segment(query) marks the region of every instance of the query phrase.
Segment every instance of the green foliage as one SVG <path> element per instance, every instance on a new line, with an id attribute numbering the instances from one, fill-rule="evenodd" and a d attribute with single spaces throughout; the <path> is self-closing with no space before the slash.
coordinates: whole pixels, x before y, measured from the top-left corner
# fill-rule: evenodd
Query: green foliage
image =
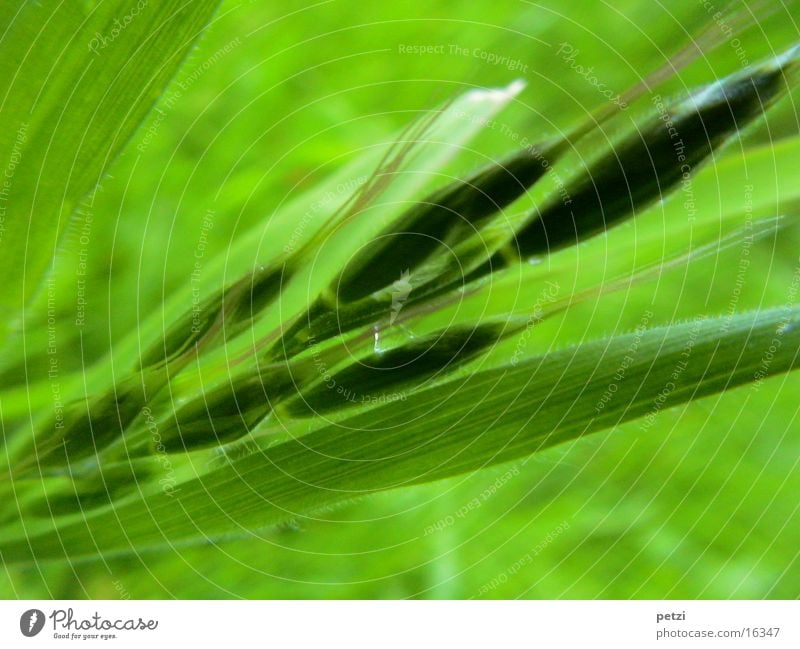
<path id="1" fill-rule="evenodd" d="M 473 26 L 457 32 L 471 47 L 441 46 L 451 58 L 438 67 L 461 82 L 465 57 L 481 61 L 488 74 L 478 88 L 431 99 L 418 81 L 409 105 L 397 98 L 398 111 L 363 120 L 334 92 L 302 105 L 304 89 L 269 82 L 292 77 L 294 64 L 314 79 L 315 47 L 268 68 L 249 64 L 253 44 L 269 41 L 276 18 L 261 9 L 265 34 L 227 9 L 171 88 L 163 89 L 213 11 L 213 3 L 155 10 L 148 20 L 132 19 L 108 41 L 100 37 L 127 5 L 104 2 L 85 15 L 72 7 L 73 29 L 44 43 L 68 43 L 57 79 L 35 100 L 31 83 L 7 87 L 11 121 L 35 106 L 18 172 L 23 193 L 5 219 L 13 252 L 5 266 L 7 306 L 27 308 L 6 337 L 0 403 L 5 445 L 3 493 L 13 506 L 1 515 L 0 552 L 14 585 L 19 564 L 48 563 L 43 588 L 68 560 L 87 579 L 98 560 L 125 572 L 135 556 L 169 581 L 167 558 L 177 551 L 201 562 L 218 551 L 195 546 L 223 541 L 248 564 L 265 542 L 275 550 L 270 562 L 304 547 L 320 552 L 332 533 L 325 518 L 369 517 L 385 508 L 412 509 L 386 518 L 415 519 L 416 532 L 404 540 L 388 521 L 377 536 L 436 553 L 421 582 L 387 577 L 418 555 L 400 549 L 367 569 L 389 589 L 331 590 L 339 596 L 668 595 L 662 562 L 637 581 L 603 554 L 597 578 L 569 571 L 561 584 L 545 571 L 504 591 L 498 578 L 554 551 L 555 540 L 590 535 L 592 491 L 544 499 L 529 486 L 555 472 L 553 490 L 573 481 L 563 470 L 543 471 L 535 459 L 579 454 L 585 486 L 614 473 L 592 444 L 623 445 L 626 435 L 649 441 L 632 455 L 652 464 L 674 441 L 665 421 L 684 403 L 689 414 L 726 389 L 758 409 L 783 393 L 773 377 L 796 368 L 798 348 L 796 225 L 798 146 L 784 96 L 795 86 L 798 49 L 775 19 L 768 53 L 740 12 L 724 13 L 748 47 L 746 61 L 732 49 L 719 25 L 694 11 L 676 19 L 708 50 L 694 65 L 690 48 L 656 72 L 643 84 L 603 66 L 603 87 L 617 87 L 626 104 L 610 106 L 574 59 L 591 61 L 608 46 L 561 24 L 562 44 L 528 27 L 551 10 L 500 5 L 473 10 L 524 36 L 501 43 Z M 478 536 L 512 556 L 463 577 L 443 558 Z M 273 116 L 257 135 L 249 108 L 265 92 L 301 112 Z M 538 545 L 524 540 L 528 522 L 500 524 L 494 498 L 535 512 Z M 416 31 L 393 33 L 395 63 L 414 78 Z M 556 84 L 514 82 L 510 62 L 524 60 L 543 74 L 560 65 Z M 686 479 L 742 463 L 730 453 L 707 451 L 707 469 L 672 467 Z M 42 45 L 41 57 L 4 63 L 40 80 L 54 50 Z M 491 470 L 499 480 L 464 512 L 461 495 Z M 330 78 L 352 89 L 379 72 L 345 67 Z M 653 520 L 636 547 L 655 551 L 671 537 Z M 288 578 L 336 582 L 336 567 L 319 565 L 312 574 L 280 569 Z M 62 122 L 46 117 L 68 102 L 75 87 L 88 102 Z M 309 596 L 303 589 L 265 586 L 244 595 Z M 648 505 L 634 500 L 614 518 L 622 528 Z M 336 551 L 359 553 L 371 538 L 352 533 Z M 291 541 L 276 526 L 306 520 L 310 531 Z M 769 578 L 742 591 L 762 595 L 788 592 Z M 90 69 L 96 56 L 103 61 L 103 73 L 84 89 L 78 73 Z M 493 69 L 479 52 L 505 51 L 506 71 Z M 747 429 L 710 422 L 704 435 L 735 435 Z M 705 573 L 680 592 L 696 596 L 715 581 Z M 315 29 L 312 8 L 297 13 L 298 34 Z M 716 594 L 738 593 L 723 565 Z M 617 18 L 597 9 L 604 30 L 618 35 Z M 10 53 L 25 23 L 8 20 Z M 388 93 L 358 93 L 385 111 Z M 214 579 L 231 584 L 242 571 L 230 565 Z M 79 51 L 80 35 L 96 37 L 98 51 Z M 108 167 L 139 124 L 126 156 Z M 631 6 L 621 16 L 637 25 L 643 17 Z M 648 58 L 631 41 L 624 56 Z M 41 19 L 39 8 L 20 11 L 25 20 Z M 218 106 L 210 89 L 230 91 Z M 387 25 L 403 25 L 385 8 Z"/>

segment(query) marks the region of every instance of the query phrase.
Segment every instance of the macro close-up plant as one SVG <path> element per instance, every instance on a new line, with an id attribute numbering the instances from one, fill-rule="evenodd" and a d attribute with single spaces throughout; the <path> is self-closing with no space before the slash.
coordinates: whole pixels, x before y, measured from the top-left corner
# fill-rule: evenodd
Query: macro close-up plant
<path id="1" fill-rule="evenodd" d="M 543 598 L 797 598 L 800 569 L 798 392 L 800 356 L 800 123 L 797 110 L 800 62 L 797 2 L 443 2 L 369 6 L 338 0 L 318 4 L 101 0 L 66 3 L 7 2 L 0 11 L 0 269 L 0 421 L 2 428 L 0 551 L 4 598 Z"/>

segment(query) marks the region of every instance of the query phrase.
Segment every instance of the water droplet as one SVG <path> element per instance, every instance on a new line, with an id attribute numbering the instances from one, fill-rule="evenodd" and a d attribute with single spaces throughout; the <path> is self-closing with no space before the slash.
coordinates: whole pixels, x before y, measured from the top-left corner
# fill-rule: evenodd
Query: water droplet
<path id="1" fill-rule="evenodd" d="M 410 339 L 412 340 L 416 339 L 416 336 L 411 329 L 407 326 L 401 323 L 395 325 Z"/>

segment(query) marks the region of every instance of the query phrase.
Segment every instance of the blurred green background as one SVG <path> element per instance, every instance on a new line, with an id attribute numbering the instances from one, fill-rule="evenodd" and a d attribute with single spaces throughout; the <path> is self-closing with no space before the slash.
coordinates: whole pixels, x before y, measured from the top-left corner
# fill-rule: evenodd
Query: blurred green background
<path id="1" fill-rule="evenodd" d="M 800 440 L 797 417 L 800 376 L 788 376 L 660 413 L 655 425 L 643 431 L 638 422 L 539 454 L 522 462 L 439 483 L 374 496 L 294 525 L 252 533 L 248 538 L 69 565 L 42 565 L 34 570 L 6 569 L 0 575 L 0 595 L 27 598 L 408 598 L 794 598 L 800 595 Z M 704 2 L 523 2 L 515 0 L 374 3 L 337 0 L 317 4 L 224 1 L 213 24 L 110 173 L 96 197 L 88 264 L 95 317 L 87 321 L 83 350 L 62 358 L 65 372 L 101 356 L 189 276 L 204 214 L 215 213 L 207 254 L 224 254 L 234 237 L 255 226 L 280 205 L 422 112 L 471 87 L 501 86 L 522 77 L 529 85 L 503 119 L 533 139 L 558 134 L 606 100 L 556 52 L 562 42 L 576 49 L 575 62 L 589 68 L 608 88 L 621 92 L 664 63 L 708 24 L 714 12 Z M 726 312 L 734 291 L 736 250 L 664 275 L 660 280 L 577 309 L 539 331 L 541 348 L 633 329 L 650 303 L 661 321 Z M 755 15 L 736 48 L 727 40 L 667 84 L 667 91 L 704 82 L 742 67 L 742 50 L 751 63 L 797 42 L 796 3 L 763 12 L 768 3 L 744 3 Z M 736 310 L 782 303 L 797 257 L 800 233 L 790 230 L 755 245 Z M 796 92 L 743 139 L 748 147 L 797 134 Z M 511 150 L 511 140 L 488 131 L 475 146 L 485 156 Z M 59 266 L 69 268 L 78 262 L 78 219 L 60 251 Z M 635 245 L 632 234 L 623 230 L 614 245 Z M 411 53 L 415 46 L 432 46 L 432 52 Z"/>

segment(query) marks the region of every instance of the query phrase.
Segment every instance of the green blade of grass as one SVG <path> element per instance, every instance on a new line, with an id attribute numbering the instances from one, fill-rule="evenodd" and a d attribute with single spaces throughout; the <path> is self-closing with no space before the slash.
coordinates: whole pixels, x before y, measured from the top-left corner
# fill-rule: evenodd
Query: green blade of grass
<path id="1" fill-rule="evenodd" d="M 57 8 L 42 3 L 16 2 L 16 11 L 5 12 L 0 31 L 0 120 L 4 127 L 0 136 L 0 160 L 7 167 L 2 199 L 3 230 L 0 239 L 0 273 L 4 279 L 0 292 L 0 306 L 4 313 L 18 314 L 36 293 L 74 209 L 95 187 L 166 86 L 216 9 L 219 0 L 144 2 L 113 0 L 100 3 L 61 2 Z M 11 324 L 5 317 L 0 323 L 0 341 L 4 340 Z"/>
<path id="2" fill-rule="evenodd" d="M 245 456 L 200 478 L 184 482 L 168 495 L 161 490 L 135 496 L 107 508 L 68 519 L 21 520 L 4 528 L 0 543 L 0 555 L 5 563 L 97 557 L 108 554 L 145 551 L 185 543 L 242 534 L 329 507 L 361 495 L 432 481 L 523 457 L 547 447 L 640 418 L 645 432 L 663 409 L 751 382 L 756 391 L 765 378 L 796 368 L 800 346 L 800 308 L 793 306 L 800 278 L 794 276 L 788 307 L 724 318 L 709 318 L 600 340 L 492 370 L 476 373 L 409 396 L 406 401 L 382 406 L 294 440 Z"/>

